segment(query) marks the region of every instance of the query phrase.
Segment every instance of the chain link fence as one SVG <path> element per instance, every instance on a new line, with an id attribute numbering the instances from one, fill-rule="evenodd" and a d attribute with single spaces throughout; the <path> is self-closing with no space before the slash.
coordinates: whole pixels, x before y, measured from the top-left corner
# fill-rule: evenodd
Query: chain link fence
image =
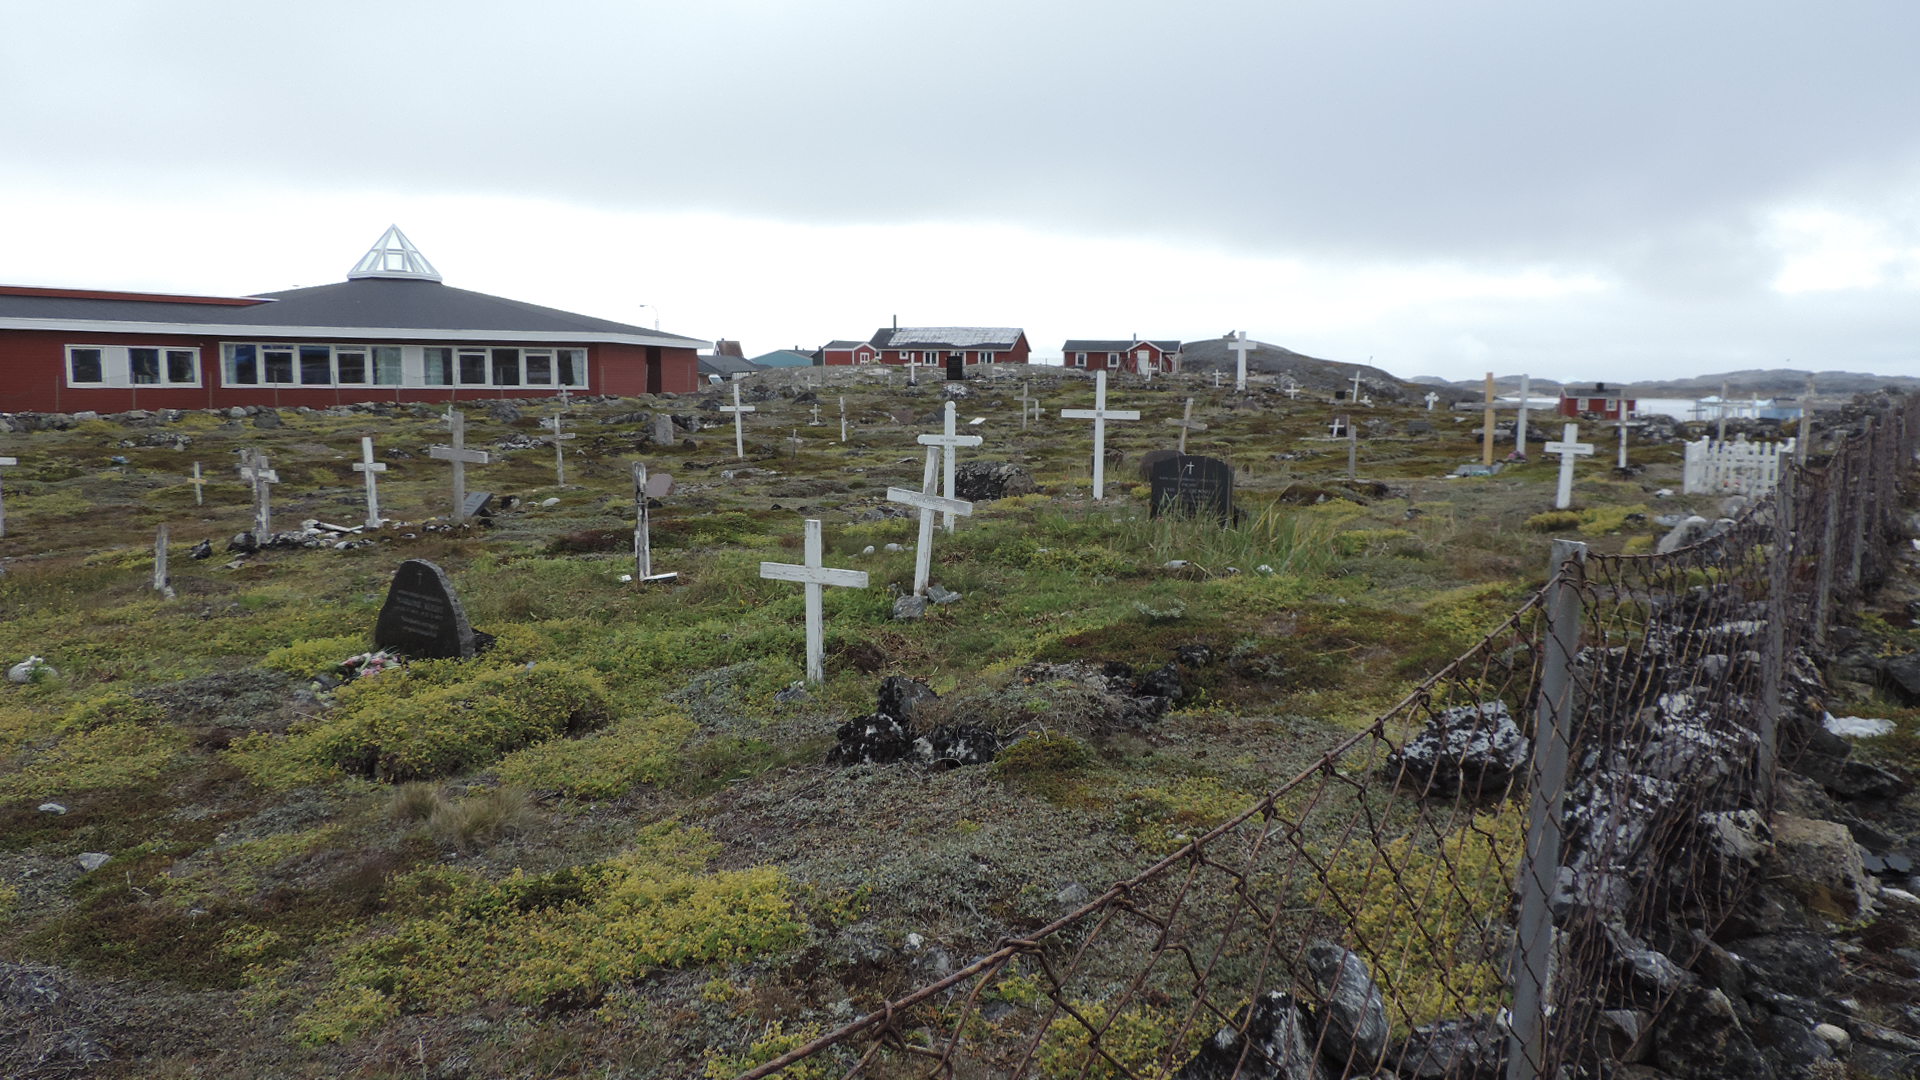
<path id="1" fill-rule="evenodd" d="M 1765 843 L 1774 772 L 1820 721 L 1821 680 L 1811 658 L 1827 622 L 1885 578 L 1900 527 L 1900 486 L 1913 459 L 1920 401 L 1899 397 L 1845 419 L 1810 460 L 1787 470 L 1779 487 L 1693 545 L 1651 556 L 1602 556 L 1568 540 L 1554 543 L 1547 586 L 1480 642 L 1383 715 L 1238 815 L 1046 926 L 741 1076 L 1001 1078 L 1560 1077 L 1596 1076 L 1658 1044 L 1663 1022 L 1700 990 L 1681 975 L 1750 884 Z"/>

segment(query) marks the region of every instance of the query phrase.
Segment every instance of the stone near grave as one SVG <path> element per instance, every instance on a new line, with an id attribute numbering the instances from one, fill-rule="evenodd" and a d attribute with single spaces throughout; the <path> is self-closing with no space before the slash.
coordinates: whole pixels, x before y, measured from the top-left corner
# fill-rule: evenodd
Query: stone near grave
<path id="1" fill-rule="evenodd" d="M 1501 465 L 1464 464 L 1457 467 L 1452 475 L 1465 478 L 1478 477 L 1488 477 L 1498 474 Z"/>
<path id="2" fill-rule="evenodd" d="M 645 493 L 648 498 L 660 499 L 671 495 L 675 487 L 675 481 L 671 474 L 663 473 L 656 473 L 648 476 L 645 487 Z"/>
<path id="3" fill-rule="evenodd" d="M 1173 1080 L 1320 1080 L 1329 1075 L 1317 1059 L 1306 1010 L 1289 994 L 1271 990 L 1240 1011 L 1231 1026 L 1224 1027 L 1205 1042 L 1193 1057 L 1173 1075 Z"/>
<path id="4" fill-rule="evenodd" d="M 494 496 L 492 492 L 479 491 L 468 494 L 461 508 L 461 519 L 479 517 L 485 518 L 492 516 L 492 503 Z"/>
<path id="5" fill-rule="evenodd" d="M 1408 435 L 1427 435 L 1434 433 L 1434 428 L 1431 422 L 1424 420 L 1409 421 L 1405 429 Z"/>
<path id="6" fill-rule="evenodd" d="M 1009 462 L 971 461 L 959 465 L 955 472 L 954 493 L 956 498 L 974 502 L 989 501 L 1032 493 L 1038 488 L 1031 474 L 1023 467 Z"/>
<path id="7" fill-rule="evenodd" d="M 111 860 L 111 856 L 107 853 L 97 852 L 86 852 L 78 856 L 76 860 L 82 870 L 89 873 L 97 870 Z"/>
<path id="8" fill-rule="evenodd" d="M 1179 451 L 1167 449 L 1150 450 L 1141 456 L 1139 463 L 1139 479 L 1144 482 L 1150 482 L 1156 467 L 1162 462 L 1172 460 L 1180 455 Z"/>
<path id="9" fill-rule="evenodd" d="M 671 444 L 676 438 L 672 417 L 666 414 L 656 414 L 653 419 L 652 434 L 652 440 L 655 444 L 663 446 Z"/>
<path id="10" fill-rule="evenodd" d="M 269 429 L 280 428 L 283 424 L 283 420 L 277 411 L 270 409 L 264 409 L 253 417 L 253 426 L 257 429 Z"/>
<path id="11" fill-rule="evenodd" d="M 17 684 L 24 684 L 32 682 L 37 678 L 57 677 L 58 672 L 40 656 L 30 656 L 24 660 L 12 666 L 8 672 L 8 681 Z"/>
<path id="12" fill-rule="evenodd" d="M 964 355 L 954 355 L 948 357 L 946 361 L 946 378 L 950 381 L 960 381 L 965 379 Z"/>
<path id="13" fill-rule="evenodd" d="M 1177 456 L 1157 463 L 1152 474 L 1150 515 L 1174 514 L 1186 516 L 1207 515 L 1228 523 L 1234 518 L 1232 465 L 1218 459 L 1194 455 Z"/>
<path id="14" fill-rule="evenodd" d="M 473 629 L 447 575 L 439 566 L 426 560 L 410 559 L 402 563 L 396 572 L 374 630 L 374 646 L 415 659 L 463 658 L 475 656 L 492 638 Z"/>
<path id="15" fill-rule="evenodd" d="M 1383 773 L 1421 794 L 1447 799 L 1462 793 L 1473 796 L 1503 792 L 1526 766 L 1530 744 L 1501 701 L 1449 708 L 1430 718 L 1424 732 L 1390 755 Z"/>
<path id="16" fill-rule="evenodd" d="M 1666 555 L 1680 548 L 1691 546 L 1708 538 L 1712 533 L 1713 523 L 1703 517 L 1695 515 L 1684 519 L 1659 541 L 1656 547 L 1656 554 Z"/>
<path id="17" fill-rule="evenodd" d="M 1325 1031 L 1320 1041 L 1322 1054 L 1334 1065 L 1363 1071 L 1379 1061 L 1386 1048 L 1390 1027 L 1382 995 L 1361 958 L 1349 950 L 1328 942 L 1314 942 L 1306 950 L 1306 966 Z"/>

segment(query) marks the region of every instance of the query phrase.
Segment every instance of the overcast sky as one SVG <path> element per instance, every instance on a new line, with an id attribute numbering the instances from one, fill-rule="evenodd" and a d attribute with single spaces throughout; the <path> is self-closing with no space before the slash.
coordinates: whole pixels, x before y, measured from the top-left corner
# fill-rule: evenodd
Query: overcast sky
<path id="1" fill-rule="evenodd" d="M 0 281 L 239 294 L 338 281 L 390 222 L 399 224 L 454 285 L 764 350 L 867 335 L 897 315 L 902 325 L 1023 325 L 1039 354 L 1057 354 L 1064 337 L 1213 337 L 1233 330 L 1314 355 L 1460 379 L 1493 370 L 1591 381 L 1779 366 L 1920 375 L 1920 5 L 1911 1 L 1359 0 L 1217 2 L 816 0 L 321 2 L 0 3 Z"/>

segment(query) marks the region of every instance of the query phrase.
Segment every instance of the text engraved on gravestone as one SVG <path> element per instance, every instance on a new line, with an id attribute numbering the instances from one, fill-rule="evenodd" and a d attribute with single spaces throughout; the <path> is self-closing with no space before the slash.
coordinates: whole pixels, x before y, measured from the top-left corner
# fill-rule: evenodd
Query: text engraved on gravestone
<path id="1" fill-rule="evenodd" d="M 487 635 L 477 635 L 468 622 L 463 609 L 443 570 L 426 560 L 407 560 L 400 565 L 375 625 L 374 645 L 415 658 L 472 657 L 483 645 Z"/>
<path id="2" fill-rule="evenodd" d="M 1228 463 L 1209 457 L 1180 455 L 1157 462 L 1151 478 L 1151 515 L 1156 517 L 1166 512 L 1188 515 L 1206 514 L 1229 522 L 1233 516 L 1233 469 Z"/>

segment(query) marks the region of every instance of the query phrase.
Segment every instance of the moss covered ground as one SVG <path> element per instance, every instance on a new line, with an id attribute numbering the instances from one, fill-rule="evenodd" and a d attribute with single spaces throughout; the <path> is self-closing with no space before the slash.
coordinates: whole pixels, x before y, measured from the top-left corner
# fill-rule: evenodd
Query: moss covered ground
<path id="1" fill-rule="evenodd" d="M 104 1077 L 712 1076 L 849 1018 L 1013 932 L 1057 917 L 1074 884 L 1096 892 L 1290 776 L 1475 640 L 1536 586 L 1550 535 L 1577 535 L 1608 551 L 1651 542 L 1647 515 L 1712 505 L 1651 492 L 1678 485 L 1678 445 L 1636 448 L 1637 479 L 1584 462 L 1573 515 L 1550 517 L 1555 465 L 1537 461 L 1483 480 L 1442 478 L 1479 454 L 1472 419 L 1384 405 L 1369 412 L 1358 486 L 1345 483 L 1346 445 L 1320 439 L 1334 407 L 1263 390 L 1242 399 L 1194 378 L 1115 383 L 1113 405 L 1143 410 L 1144 422 L 1112 424 L 1107 500 L 1091 501 L 1088 426 L 1056 415 L 1092 399 L 1087 380 L 1044 370 L 1030 375 L 1048 416 L 1022 431 L 1017 377 L 969 380 L 959 413 L 987 443 L 965 457 L 1012 461 L 1033 472 L 1037 492 L 986 504 L 934 543 L 934 579 L 964 598 L 913 623 L 892 620 L 892 597 L 911 586 L 913 521 L 873 516 L 889 485 L 916 486 L 944 386 L 839 371 L 819 390 L 824 424 L 811 427 L 804 372 L 768 373 L 740 463 L 729 425 L 654 447 L 636 409 L 717 419 L 697 395 L 572 403 L 567 487 L 555 486 L 550 447 L 505 450 L 468 483 L 520 501 L 482 526 L 425 531 L 446 509 L 448 469 L 424 453 L 445 431 L 428 408 L 381 415 L 285 411 L 277 428 L 201 413 L 150 427 L 104 421 L 4 439 L 7 535 L 0 544 L 0 661 L 42 655 L 60 674 L 0 689 L 0 959 L 52 972 L 84 1014 L 46 1013 L 0 1055 L 8 1075 L 76 1076 L 52 1029 L 79 1023 L 108 1054 L 83 1072 Z M 870 710 L 879 678 L 922 677 L 942 696 L 941 717 L 1031 738 L 994 767 L 950 771 L 821 765 L 837 725 Z M 388 580 L 403 558 L 431 558 L 449 571 L 475 625 L 499 638 L 481 658 L 416 665 L 323 691 L 310 678 L 365 648 Z M 359 436 L 390 452 L 380 502 L 398 525 L 357 550 L 271 550 L 237 562 L 221 550 L 251 514 L 231 465 L 241 448 L 265 450 L 277 471 L 276 523 L 360 521 Z M 1113 731 L 1087 719 L 1070 690 L 1017 677 L 1031 661 L 1160 664 L 1194 643 L 1213 651 L 1189 697 L 1149 730 Z M 1237 527 L 1150 519 L 1138 456 L 1169 445 L 1185 396 L 1210 426 L 1189 448 L 1233 463 L 1246 520 Z M 784 693 L 803 672 L 802 591 L 756 576 L 761 560 L 797 561 L 804 517 L 824 520 L 828 564 L 870 571 L 872 588 L 826 592 L 828 682 L 804 695 Z M 655 567 L 680 574 L 668 585 L 629 584 L 632 459 L 679 482 L 653 514 Z M 470 443 L 537 437 L 545 403 L 508 424 L 469 403 Z M 149 588 L 154 528 L 171 527 L 172 600 Z M 186 478 L 197 460 L 213 480 L 200 507 Z M 185 449 L 140 445 L 156 431 L 188 435 Z M 842 444 L 836 414 L 843 394 L 852 431 Z M 76 861 L 86 851 L 112 857 L 88 873 Z"/>

